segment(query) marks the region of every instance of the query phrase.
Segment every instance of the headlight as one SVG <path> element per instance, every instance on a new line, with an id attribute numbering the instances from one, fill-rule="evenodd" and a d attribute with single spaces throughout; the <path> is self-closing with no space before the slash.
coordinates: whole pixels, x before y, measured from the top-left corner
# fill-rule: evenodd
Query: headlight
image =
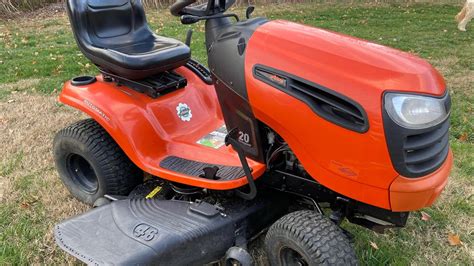
<path id="1" fill-rule="evenodd" d="M 393 93 L 387 93 L 385 96 L 385 108 L 390 118 L 400 126 L 411 129 L 418 129 L 427 128 L 438 124 L 446 119 L 449 113 L 442 99 L 426 96 L 405 94 Z"/>

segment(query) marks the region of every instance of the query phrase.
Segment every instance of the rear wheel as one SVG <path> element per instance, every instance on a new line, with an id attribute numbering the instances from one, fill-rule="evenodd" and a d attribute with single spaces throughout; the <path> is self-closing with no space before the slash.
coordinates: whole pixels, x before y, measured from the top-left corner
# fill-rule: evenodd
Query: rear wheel
<path id="1" fill-rule="evenodd" d="M 289 214 L 283 217 L 270 227 L 265 240 L 266 249 L 271 265 L 357 265 L 357 259 L 354 251 L 349 241 L 340 228 L 327 218 L 320 214 L 313 211 L 298 211 Z"/>
<path id="2" fill-rule="evenodd" d="M 143 180 L 143 172 L 133 164 L 111 137 L 97 122 L 91 119 L 88 119 L 77 122 L 58 132 L 54 140 L 53 146 L 55 163 L 61 179 L 72 195 L 84 203 L 91 205 L 99 198 L 106 194 L 115 195 L 127 195 L 137 185 Z"/>

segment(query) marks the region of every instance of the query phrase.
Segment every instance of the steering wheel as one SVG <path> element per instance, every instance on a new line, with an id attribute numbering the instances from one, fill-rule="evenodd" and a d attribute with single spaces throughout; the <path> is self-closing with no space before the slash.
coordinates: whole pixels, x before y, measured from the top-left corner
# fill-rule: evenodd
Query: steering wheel
<path id="1" fill-rule="evenodd" d="M 210 0 L 202 4 L 191 6 L 189 6 L 193 4 L 198 0 L 178 0 L 170 7 L 170 11 L 172 15 L 177 16 L 187 15 L 191 15 L 199 17 L 210 16 L 220 13 L 224 13 L 228 8 L 234 4 L 236 0 Z"/>
<path id="2" fill-rule="evenodd" d="M 197 0 L 177 0 L 172 6 L 171 4 L 170 10 L 171 14 L 175 16 L 190 15 L 199 16 L 197 17 L 209 15 L 208 12 L 209 4 L 208 2 L 190 7 L 190 5 L 194 4 Z"/>

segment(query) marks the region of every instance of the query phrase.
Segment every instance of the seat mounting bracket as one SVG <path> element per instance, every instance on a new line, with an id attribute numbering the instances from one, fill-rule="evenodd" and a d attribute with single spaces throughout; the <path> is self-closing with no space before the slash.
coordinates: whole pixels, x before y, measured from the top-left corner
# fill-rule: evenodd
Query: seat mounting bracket
<path id="1" fill-rule="evenodd" d="M 116 83 L 119 85 L 123 85 L 128 87 L 134 90 L 145 94 L 154 99 L 160 96 L 178 89 L 183 88 L 187 85 L 187 79 L 173 71 L 167 71 L 139 80 L 131 80 L 108 72 L 102 69 L 99 70 L 103 76 L 105 81 L 111 81 Z"/>

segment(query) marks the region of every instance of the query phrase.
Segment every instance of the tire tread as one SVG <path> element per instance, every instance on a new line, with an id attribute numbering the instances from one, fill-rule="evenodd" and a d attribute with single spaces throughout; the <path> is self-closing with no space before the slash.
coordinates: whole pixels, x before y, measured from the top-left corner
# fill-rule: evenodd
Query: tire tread
<path id="1" fill-rule="evenodd" d="M 273 248 L 279 239 L 290 239 L 302 249 L 306 251 L 306 255 L 309 256 L 309 265 L 357 265 L 357 258 L 353 248 L 341 229 L 330 220 L 321 214 L 307 210 L 302 211 L 297 211 L 286 215 L 280 219 L 270 227 L 265 240 L 267 251 L 272 265 L 281 265 L 278 259 L 271 256 L 278 253 Z"/>
<path id="2" fill-rule="evenodd" d="M 143 175 L 141 171 L 126 155 L 104 128 L 93 119 L 86 119 L 74 123 L 58 132 L 55 138 L 55 143 L 64 138 L 69 138 L 74 139 L 84 144 L 91 153 L 98 165 L 102 169 L 103 177 L 107 186 L 106 194 L 119 195 L 126 195 L 141 181 L 138 176 Z"/>

